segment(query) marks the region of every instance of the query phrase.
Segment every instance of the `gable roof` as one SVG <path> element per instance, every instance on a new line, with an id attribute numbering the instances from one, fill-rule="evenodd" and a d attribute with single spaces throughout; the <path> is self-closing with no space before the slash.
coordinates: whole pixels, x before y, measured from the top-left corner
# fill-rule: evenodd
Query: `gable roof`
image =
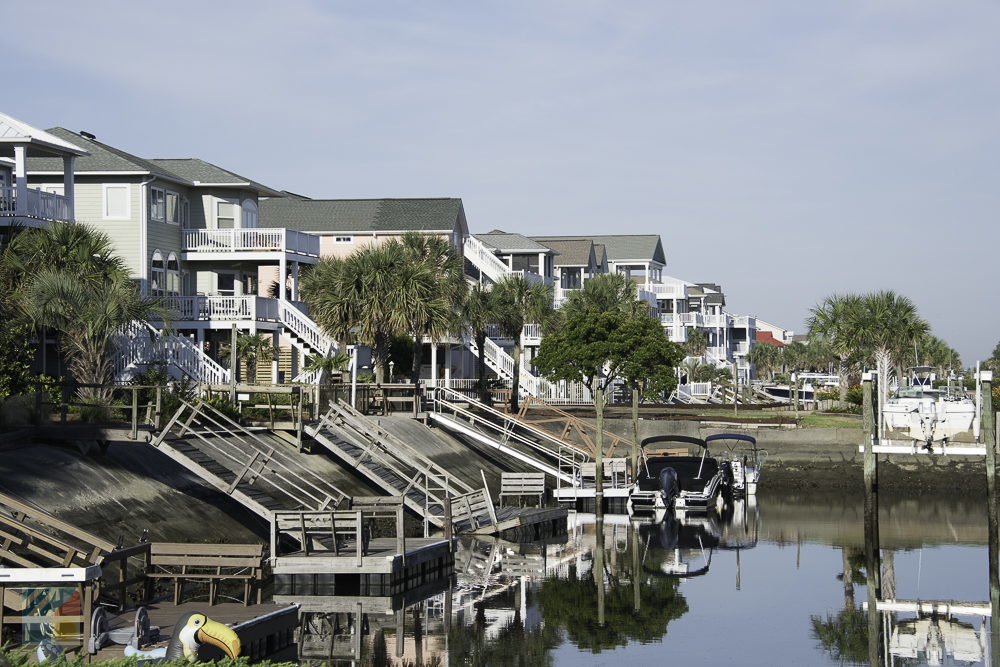
<path id="1" fill-rule="evenodd" d="M 360 199 L 356 200 L 310 199 L 296 196 L 279 199 L 265 199 L 260 204 L 260 227 L 280 227 L 309 232 L 374 232 L 435 231 L 450 232 L 458 225 L 465 230 L 464 211 L 461 198 L 419 199 Z"/>
<path id="2" fill-rule="evenodd" d="M 594 243 L 595 264 L 600 267 L 606 263 L 607 259 L 606 246 L 602 243 Z"/>
<path id="3" fill-rule="evenodd" d="M 474 237 L 482 242 L 489 247 L 501 252 L 527 252 L 532 253 L 553 251 L 548 247 L 536 242 L 529 238 L 520 234 L 514 233 L 510 233 L 499 230 L 494 230 L 485 234 L 475 234 Z"/>
<path id="4" fill-rule="evenodd" d="M 557 252 L 559 255 L 555 261 L 555 265 L 562 266 L 581 266 L 585 267 L 590 266 L 592 261 L 594 261 L 594 245 L 592 241 L 588 240 L 561 240 L 557 241 L 548 241 L 542 244 Z"/>
<path id="5" fill-rule="evenodd" d="M 0 143 L 11 143 L 26 144 L 31 148 L 39 149 L 46 154 L 54 153 L 60 156 L 64 154 L 83 156 L 88 155 L 86 150 L 49 132 L 34 127 L 0 112 Z M 59 158 L 59 169 L 63 170 L 61 158 Z"/>
<path id="6" fill-rule="evenodd" d="M 60 127 L 48 129 L 51 134 L 67 141 L 71 141 L 87 150 L 90 154 L 75 161 L 75 170 L 77 174 L 89 172 L 123 172 L 155 176 L 180 183 L 189 184 L 187 180 L 149 161 L 98 141 L 90 139 Z M 61 158 L 33 158 L 28 160 L 28 172 L 61 172 L 63 168 Z"/>
<path id="7" fill-rule="evenodd" d="M 608 235 L 586 236 L 536 236 L 531 238 L 539 242 L 569 240 L 589 240 L 595 243 L 604 244 L 608 261 L 638 260 L 643 261 L 651 260 L 666 265 L 665 255 L 659 235 Z"/>
<path id="8" fill-rule="evenodd" d="M 279 197 L 284 195 L 280 192 L 213 164 L 197 158 L 190 158 L 168 159 L 158 158 L 150 160 L 150 162 L 180 176 L 198 186 L 208 186 L 239 187 L 254 190 L 265 196 Z"/>

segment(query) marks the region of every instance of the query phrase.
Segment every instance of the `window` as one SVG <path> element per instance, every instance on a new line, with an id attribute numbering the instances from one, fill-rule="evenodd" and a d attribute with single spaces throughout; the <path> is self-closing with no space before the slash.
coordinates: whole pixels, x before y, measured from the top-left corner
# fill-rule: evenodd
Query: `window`
<path id="1" fill-rule="evenodd" d="M 241 222 L 242 228 L 248 229 L 253 228 L 257 228 L 258 224 L 258 209 L 256 203 L 249 199 L 243 200 L 241 215 L 242 213 Z"/>
<path id="2" fill-rule="evenodd" d="M 180 221 L 179 195 L 174 192 L 167 191 L 166 194 L 165 218 L 168 223 L 178 224 Z"/>
<path id="3" fill-rule="evenodd" d="M 150 193 L 150 217 L 152 220 L 165 221 L 165 190 L 158 188 L 151 188 Z"/>
<path id="4" fill-rule="evenodd" d="M 572 289 L 581 289 L 581 277 L 582 269 L 577 267 L 565 267 L 561 269 L 561 288 L 565 290 Z"/>
<path id="5" fill-rule="evenodd" d="M 223 296 L 235 296 L 235 274 L 229 273 L 221 273 L 217 275 L 217 292 Z"/>
<path id="6" fill-rule="evenodd" d="M 218 229 L 229 229 L 235 227 L 236 215 L 236 205 L 228 201 L 222 200 L 217 202 L 216 215 L 216 224 Z"/>
<path id="7" fill-rule="evenodd" d="M 126 184 L 119 185 L 115 184 L 104 184 L 104 219 L 128 219 L 130 216 L 130 204 L 129 200 L 130 186 Z"/>
<path id="8" fill-rule="evenodd" d="M 152 255 L 151 270 L 150 293 L 153 296 L 163 296 L 165 291 L 165 266 L 162 253 L 158 250 L 154 250 Z"/>
<path id="9" fill-rule="evenodd" d="M 335 243 L 351 243 L 353 239 L 351 236 L 337 236 L 333 239 Z"/>
<path id="10" fill-rule="evenodd" d="M 168 256 L 166 266 L 166 294 L 169 296 L 180 296 L 180 292 L 181 282 L 178 259 L 176 254 L 172 252 Z"/>
<path id="11" fill-rule="evenodd" d="M 180 204 L 180 221 L 182 226 L 186 228 L 190 226 L 190 204 L 188 198 L 184 197 L 181 197 Z"/>

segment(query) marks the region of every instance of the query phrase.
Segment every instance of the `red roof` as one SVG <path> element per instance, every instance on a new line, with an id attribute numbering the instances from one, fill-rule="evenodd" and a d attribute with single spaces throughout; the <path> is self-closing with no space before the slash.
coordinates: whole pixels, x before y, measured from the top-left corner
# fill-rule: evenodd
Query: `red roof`
<path id="1" fill-rule="evenodd" d="M 768 343 L 780 347 L 785 347 L 784 343 L 776 339 L 770 331 L 756 331 L 756 341 L 760 343 Z"/>

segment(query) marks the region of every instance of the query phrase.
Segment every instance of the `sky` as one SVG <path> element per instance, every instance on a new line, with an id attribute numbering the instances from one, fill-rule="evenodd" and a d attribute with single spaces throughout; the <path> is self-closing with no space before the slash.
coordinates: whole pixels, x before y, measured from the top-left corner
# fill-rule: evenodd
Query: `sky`
<path id="1" fill-rule="evenodd" d="M 823 2 L 720 0 L 716 2 L 561 0 L 449 2 L 254 2 L 20 2 L 2 6 L 4 70 L 0 110 L 35 126 L 91 131 L 103 142 L 145 157 L 199 157 L 276 188 L 321 198 L 461 197 L 473 233 L 495 229 L 530 234 L 657 233 L 663 238 L 669 276 L 723 284 L 728 309 L 802 332 L 809 310 L 830 294 L 892 289 L 911 297 L 936 334 L 959 351 L 966 365 L 987 357 L 1000 338 L 1000 314 L 992 270 L 998 247 L 1000 151 L 1000 4 L 991 1 L 885 0 Z"/>

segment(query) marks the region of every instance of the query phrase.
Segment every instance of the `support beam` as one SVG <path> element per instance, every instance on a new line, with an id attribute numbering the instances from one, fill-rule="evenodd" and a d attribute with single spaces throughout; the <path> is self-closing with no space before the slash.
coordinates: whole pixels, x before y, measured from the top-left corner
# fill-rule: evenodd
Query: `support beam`
<path id="1" fill-rule="evenodd" d="M 64 195 L 67 199 L 68 213 L 68 222 L 75 222 L 75 156 L 63 156 L 64 182 Z"/>
<path id="2" fill-rule="evenodd" d="M 15 180 L 16 196 L 15 211 L 18 216 L 26 216 L 28 213 L 28 187 L 26 169 L 26 146 L 22 145 L 14 145 L 15 165 Z"/>
<path id="3" fill-rule="evenodd" d="M 998 455 L 997 450 L 996 417 L 992 402 L 992 371 L 981 371 L 978 380 L 982 398 L 981 431 L 982 441 L 986 450 L 988 528 L 988 565 L 991 611 L 991 664 L 1000 666 L 1000 561 L 1000 509 L 998 509 L 998 493 L 996 477 Z"/>

